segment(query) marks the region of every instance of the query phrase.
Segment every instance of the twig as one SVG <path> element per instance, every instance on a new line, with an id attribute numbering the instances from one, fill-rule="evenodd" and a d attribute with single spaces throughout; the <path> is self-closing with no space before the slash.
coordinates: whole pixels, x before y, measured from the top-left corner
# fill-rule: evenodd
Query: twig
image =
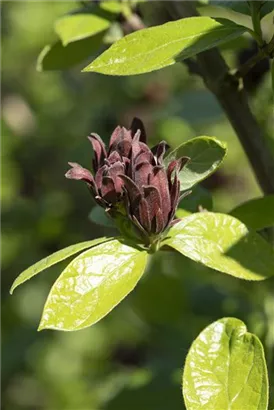
<path id="1" fill-rule="evenodd" d="M 228 67 L 218 50 L 215 48 L 197 55 L 197 61 L 205 84 L 210 91 L 215 95 L 222 107 L 235 131 L 249 160 L 262 191 L 266 194 L 274 193 L 274 161 L 270 149 L 265 141 L 263 133 L 250 109 L 245 91 L 240 86 L 239 80 L 235 75 L 231 75 Z M 199 15 L 196 10 L 189 1 L 169 1 L 168 8 L 172 13 L 172 17 L 179 18 L 197 16 Z"/>

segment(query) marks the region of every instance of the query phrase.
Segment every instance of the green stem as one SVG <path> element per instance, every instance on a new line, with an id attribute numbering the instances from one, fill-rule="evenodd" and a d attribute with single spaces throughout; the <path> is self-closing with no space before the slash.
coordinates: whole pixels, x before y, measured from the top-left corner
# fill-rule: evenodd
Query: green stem
<path id="1" fill-rule="evenodd" d="M 264 45 L 264 41 L 262 36 L 261 21 L 260 9 L 261 5 L 259 1 L 250 1 L 248 2 L 251 14 L 252 22 L 254 31 L 256 34 L 256 39 L 260 47 L 262 47 Z"/>

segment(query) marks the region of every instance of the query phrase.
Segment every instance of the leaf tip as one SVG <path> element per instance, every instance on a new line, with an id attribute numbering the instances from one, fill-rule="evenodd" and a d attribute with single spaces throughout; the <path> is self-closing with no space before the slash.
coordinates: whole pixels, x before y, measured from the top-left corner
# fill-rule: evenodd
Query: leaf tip
<path id="1" fill-rule="evenodd" d="M 89 64 L 89 65 L 82 69 L 81 72 L 95 72 L 94 67 L 92 64 Z"/>

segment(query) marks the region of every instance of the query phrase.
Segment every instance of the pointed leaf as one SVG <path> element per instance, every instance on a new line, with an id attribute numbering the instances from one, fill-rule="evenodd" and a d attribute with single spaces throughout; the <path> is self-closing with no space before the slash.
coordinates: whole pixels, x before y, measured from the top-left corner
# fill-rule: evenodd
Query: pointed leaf
<path id="1" fill-rule="evenodd" d="M 187 410 L 229 410 L 267 410 L 268 402 L 268 379 L 263 347 L 259 339 L 253 334 L 248 332 L 243 322 L 234 318 L 224 318 L 213 323 L 203 330 L 193 343 L 187 356 L 183 376 L 183 394 Z"/>
<path id="2" fill-rule="evenodd" d="M 226 145 L 213 137 L 201 136 L 192 139 L 184 143 L 170 153 L 169 153 L 164 162 L 167 164 L 173 160 L 185 156 L 190 157 L 190 161 L 186 164 L 180 173 L 179 176 L 181 184 L 181 190 L 187 190 L 203 180 L 216 171 L 223 161 L 226 154 Z"/>
<path id="3" fill-rule="evenodd" d="M 63 70 L 68 69 L 74 66 L 83 62 L 87 58 L 98 53 L 102 44 L 104 32 L 91 37 L 82 40 L 76 41 L 66 46 L 62 45 L 61 40 L 51 45 L 46 45 L 39 55 L 37 62 L 37 70 L 40 71 L 59 70 Z"/>
<path id="4" fill-rule="evenodd" d="M 230 214 L 241 221 L 249 227 L 253 228 L 255 230 L 260 230 L 264 228 L 274 226 L 274 195 L 270 195 L 261 198 L 257 198 L 244 203 L 233 209 Z"/>
<path id="5" fill-rule="evenodd" d="M 86 67 L 83 71 L 91 71 L 111 75 L 131 75 L 149 72 L 171 65 L 178 61 L 191 57 L 199 53 L 224 43 L 238 37 L 246 31 L 246 28 L 239 26 L 228 20 L 217 21 L 209 17 L 204 17 L 200 16 L 181 19 L 158 26 L 140 30 L 130 34 L 119 40 L 114 44 L 94 61 Z"/>
<path id="6" fill-rule="evenodd" d="M 147 260 L 147 253 L 122 243 L 118 240 L 114 240 L 97 246 L 83 253 L 71 262 L 62 273 L 53 286 L 47 299 L 39 328 L 41 330 L 46 328 L 67 331 L 78 330 L 89 326 L 97 322 L 113 309 L 127 294 L 131 292 L 143 274 Z"/>
<path id="7" fill-rule="evenodd" d="M 93 222 L 99 225 L 101 225 L 110 228 L 115 228 L 115 225 L 111 218 L 107 216 L 107 215 L 104 209 L 101 207 L 97 205 L 95 205 L 92 209 L 89 215 L 89 219 Z"/>
<path id="8" fill-rule="evenodd" d="M 55 23 L 55 30 L 61 40 L 63 45 L 65 46 L 72 42 L 90 37 L 101 32 L 106 30 L 111 24 L 111 20 L 105 17 L 96 14 L 80 13 L 76 14 L 70 14 L 62 17 L 58 19 Z"/>
<path id="9" fill-rule="evenodd" d="M 163 241 L 163 245 L 166 244 L 193 260 L 209 267 L 242 279 L 251 280 L 262 280 L 274 274 L 274 253 L 271 247 L 261 236 L 250 230 L 242 223 L 232 216 L 218 213 L 206 212 L 201 212 L 186 217 L 180 222 L 173 226 L 168 233 L 168 238 Z"/>
<path id="10" fill-rule="evenodd" d="M 11 287 L 10 292 L 12 294 L 16 287 L 17 287 L 42 271 L 71 256 L 85 249 L 90 248 L 98 244 L 109 241 L 111 238 L 102 237 L 100 238 L 75 244 L 67 247 L 59 251 L 58 251 L 36 263 L 25 270 L 17 277 Z"/>

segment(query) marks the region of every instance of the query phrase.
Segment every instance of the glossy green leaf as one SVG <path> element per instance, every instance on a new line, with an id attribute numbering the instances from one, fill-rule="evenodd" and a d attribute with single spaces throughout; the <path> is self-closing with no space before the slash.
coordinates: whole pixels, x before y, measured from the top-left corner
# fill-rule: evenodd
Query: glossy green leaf
<path id="1" fill-rule="evenodd" d="M 85 249 L 90 248 L 98 244 L 109 241 L 111 238 L 102 237 L 96 239 L 75 244 L 67 247 L 59 251 L 58 251 L 36 263 L 25 270 L 16 278 L 11 287 L 10 291 L 11 295 L 16 288 L 23 283 L 28 280 L 42 271 L 71 256 Z"/>
<path id="2" fill-rule="evenodd" d="M 113 240 L 97 246 L 83 253 L 71 262 L 62 273 L 53 286 L 47 299 L 39 327 L 39 331 L 46 328 L 67 331 L 78 330 L 87 327 L 97 322 L 113 309 L 127 294 L 131 292 L 141 277 L 146 266 L 147 258 L 147 252 L 142 251 L 122 243 L 118 240 Z"/>
<path id="3" fill-rule="evenodd" d="M 221 164 L 226 154 L 226 145 L 215 138 L 211 137 L 201 136 L 192 139 L 182 144 L 165 158 L 165 164 L 169 163 L 172 159 L 177 159 L 183 156 L 189 156 L 191 160 L 186 164 L 180 173 L 181 190 L 187 190 L 206 178 L 214 172 Z"/>
<path id="4" fill-rule="evenodd" d="M 209 17 L 201 17 L 192 17 L 166 23 L 166 24 L 137 31 L 126 36 L 115 43 L 94 61 L 86 67 L 83 71 L 91 71 L 111 75 L 131 75 L 149 72 L 171 65 L 178 61 L 191 57 L 201 52 L 224 43 L 240 36 L 247 29 L 227 20 L 217 21 Z"/>
<path id="5" fill-rule="evenodd" d="M 82 40 L 76 41 L 65 46 L 62 45 L 61 40 L 51 45 L 46 45 L 39 55 L 37 62 L 37 71 L 61 70 L 65 70 L 83 62 L 87 58 L 98 53 L 103 42 L 104 31 L 94 36 Z"/>
<path id="6" fill-rule="evenodd" d="M 98 33 L 106 30 L 111 24 L 111 20 L 99 15 L 94 14 L 82 13 L 73 14 L 67 15 L 58 19 L 55 23 L 55 30 L 61 40 L 63 45 L 65 46 L 72 42 L 90 37 Z"/>
<path id="7" fill-rule="evenodd" d="M 97 205 L 95 205 L 92 209 L 89 215 L 89 219 L 96 224 L 111 228 L 115 227 L 115 225 L 110 217 L 108 217 L 104 209 L 101 207 Z"/>
<path id="8" fill-rule="evenodd" d="M 203 330 L 192 345 L 186 359 L 183 375 L 183 394 L 187 410 L 267 410 L 268 402 L 268 384 L 267 369 L 265 361 L 263 347 L 259 339 L 253 334 L 248 332 L 243 322 L 234 318 L 224 318 L 213 323 Z"/>
<path id="9" fill-rule="evenodd" d="M 189 258 L 211 268 L 228 274 L 241 279 L 252 280 L 261 280 L 274 275 L 274 253 L 271 247 L 261 236 L 250 230 L 242 223 L 232 216 L 218 213 L 206 212 L 201 212 L 186 217 L 180 222 L 174 225 L 170 230 L 168 236 L 163 242 Z"/>
<path id="10" fill-rule="evenodd" d="M 256 230 L 260 230 L 267 227 L 274 226 L 274 195 L 271 195 L 260 198 L 257 198 L 244 203 L 232 210 L 230 214 L 241 221 L 248 226 Z"/>

